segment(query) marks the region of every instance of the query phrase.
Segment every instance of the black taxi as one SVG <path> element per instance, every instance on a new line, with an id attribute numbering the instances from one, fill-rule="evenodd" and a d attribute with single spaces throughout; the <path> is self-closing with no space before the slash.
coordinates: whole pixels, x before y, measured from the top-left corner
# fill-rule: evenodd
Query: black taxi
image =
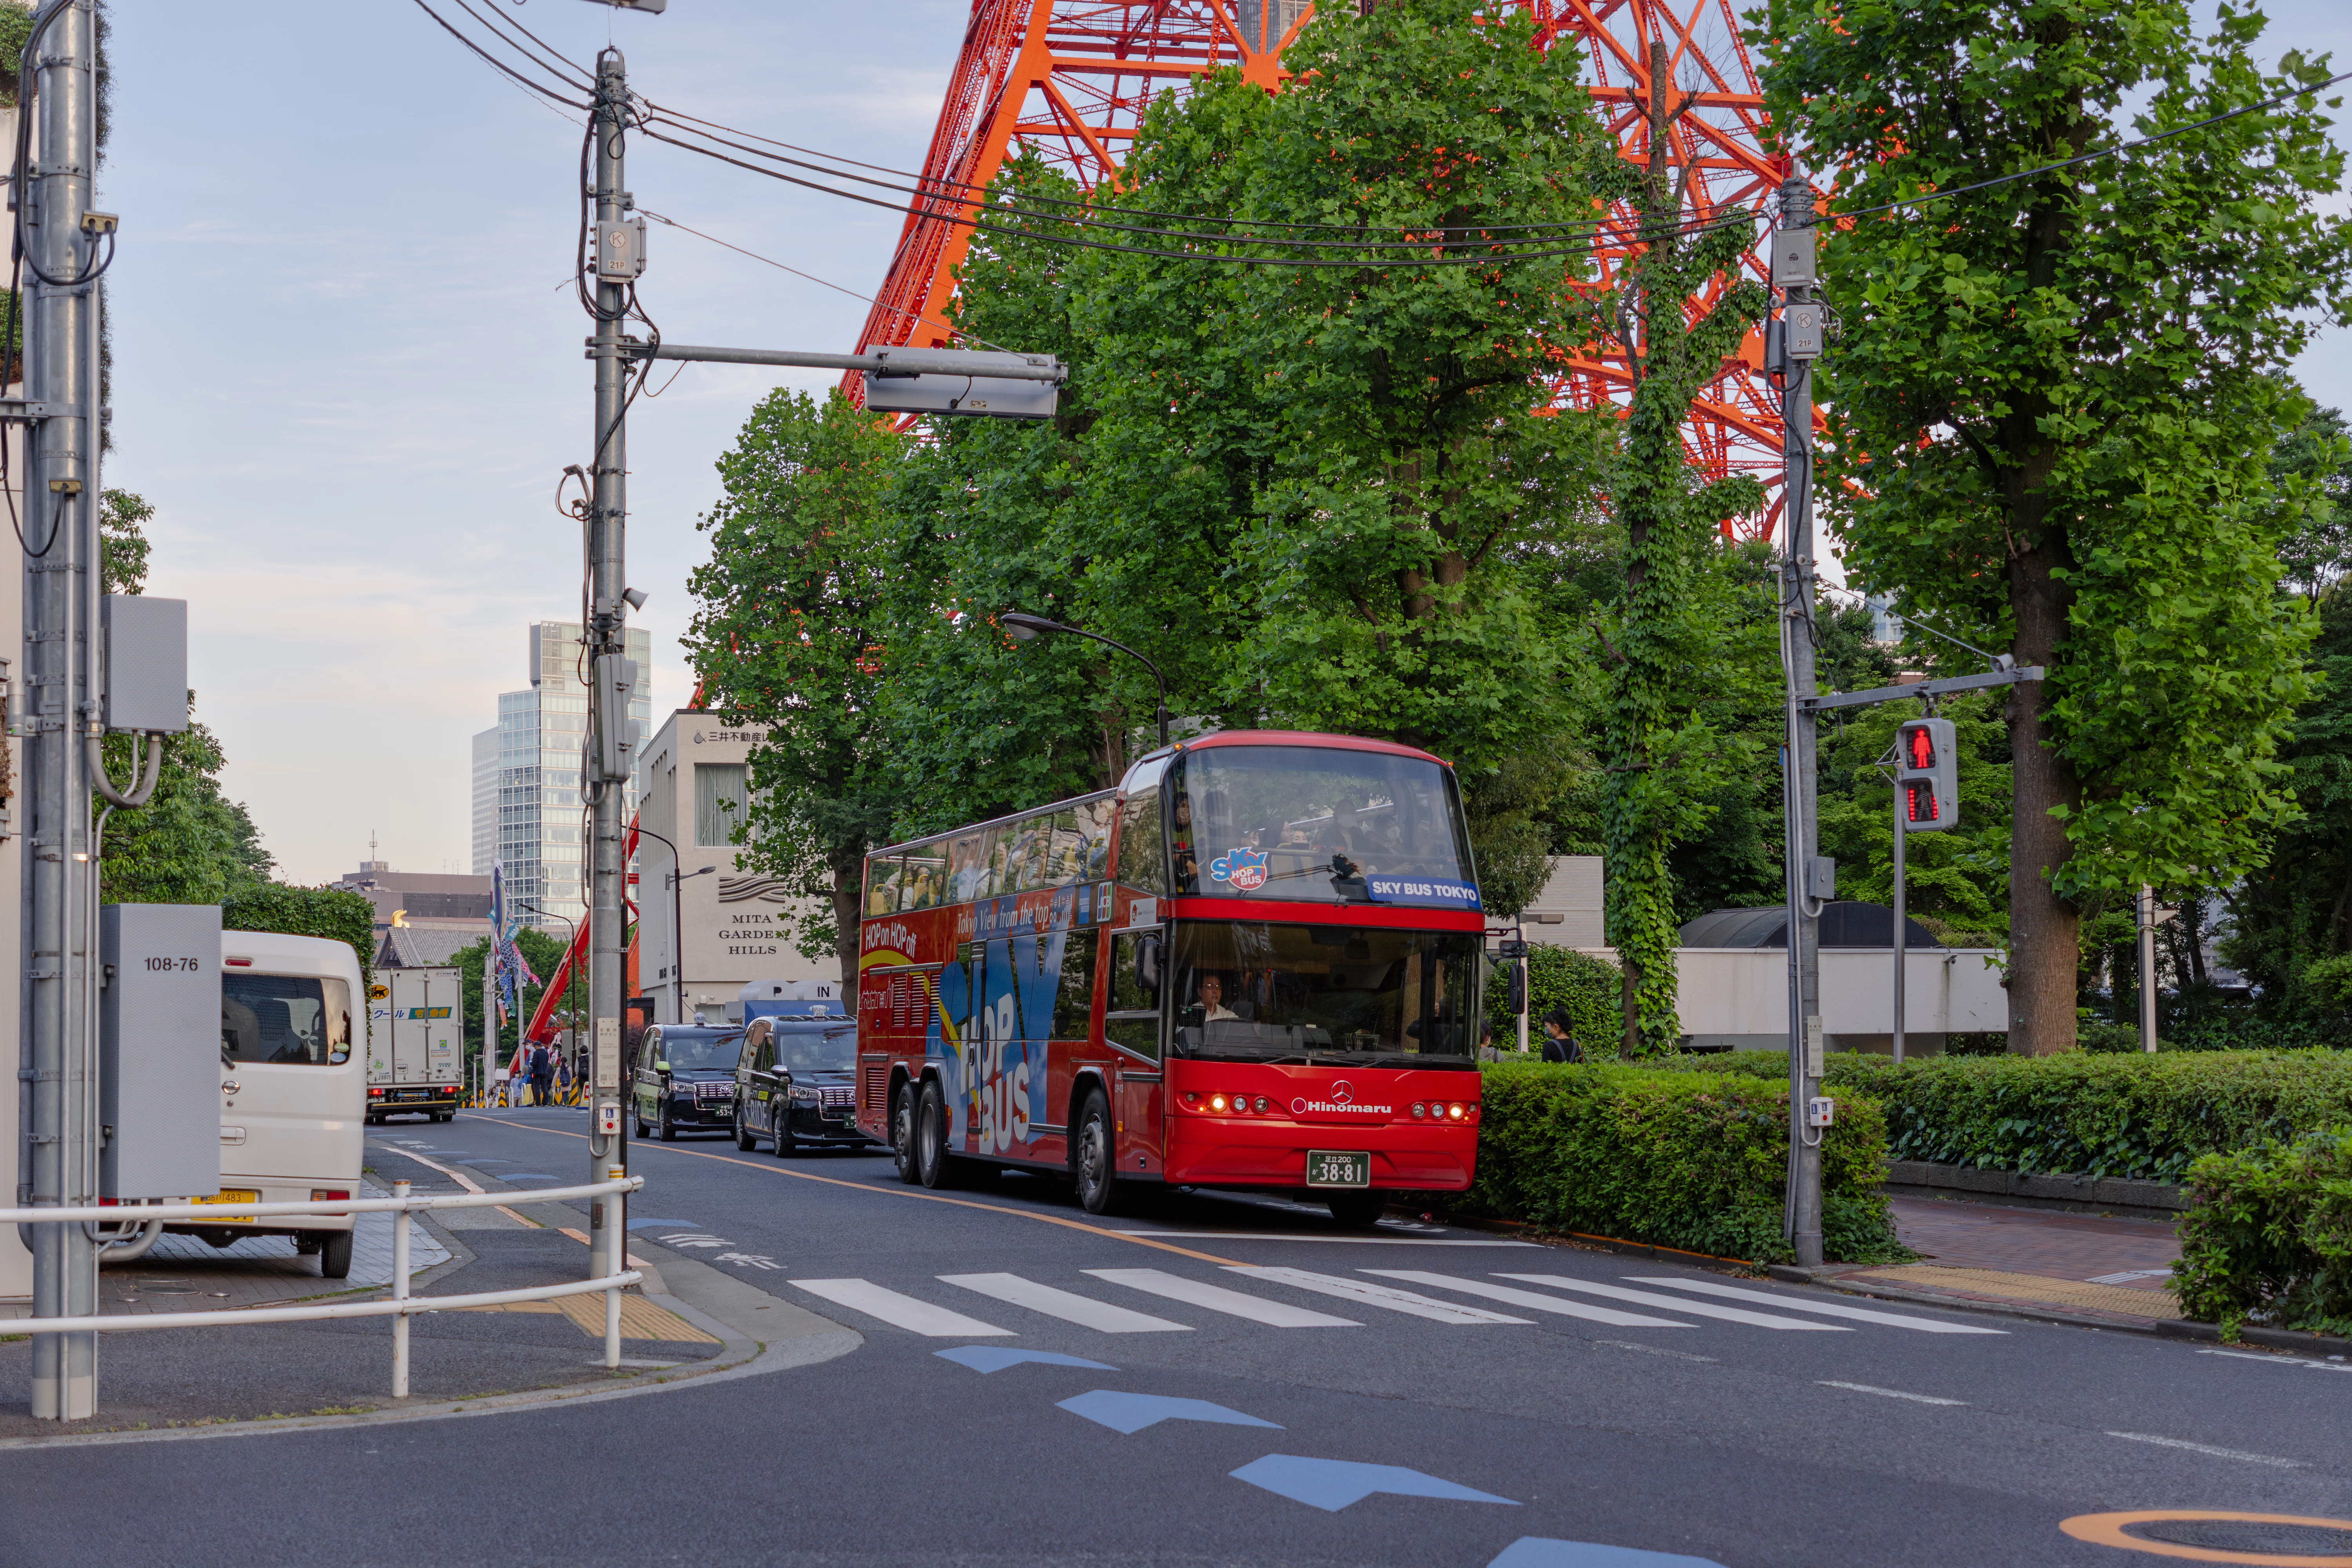
<path id="1" fill-rule="evenodd" d="M 659 1025 L 647 1027 L 639 1044 L 632 1089 L 635 1137 L 646 1138 L 651 1126 L 664 1141 L 675 1140 L 680 1131 L 725 1131 L 732 1130 L 736 1069 L 745 1035 L 744 1028 Z"/>
<path id="2" fill-rule="evenodd" d="M 771 1016 L 755 1019 L 744 1032 L 735 1075 L 733 1130 L 738 1149 L 750 1152 L 764 1137 L 779 1157 L 788 1157 L 801 1148 L 875 1146 L 877 1142 L 858 1129 L 855 1121 L 856 1024 L 849 1018 Z"/>

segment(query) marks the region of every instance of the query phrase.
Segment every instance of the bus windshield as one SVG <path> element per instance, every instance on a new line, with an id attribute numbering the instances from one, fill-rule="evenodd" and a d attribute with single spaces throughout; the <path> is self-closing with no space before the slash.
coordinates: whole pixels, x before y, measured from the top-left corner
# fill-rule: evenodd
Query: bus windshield
<path id="1" fill-rule="evenodd" d="M 1386 902 L 1461 908 L 1479 907 L 1462 813 L 1446 769 L 1433 761 L 1385 752 L 1334 748 L 1238 745 L 1195 750 L 1177 759 L 1170 857 L 1176 892 L 1330 903 Z"/>
<path id="2" fill-rule="evenodd" d="M 1481 1014 L 1482 939 L 1478 934 L 1234 921 L 1179 921 L 1173 926 L 1171 976 L 1174 1054 L 1213 1059 L 1263 1061 L 1343 1060 L 1361 1065 L 1474 1066 L 1475 1031 Z"/>
<path id="3" fill-rule="evenodd" d="M 337 1065 L 348 1060 L 351 1034 L 349 987 L 344 980 L 231 973 L 222 975 L 222 1048 L 224 1056 L 235 1061 L 289 1065 Z"/>

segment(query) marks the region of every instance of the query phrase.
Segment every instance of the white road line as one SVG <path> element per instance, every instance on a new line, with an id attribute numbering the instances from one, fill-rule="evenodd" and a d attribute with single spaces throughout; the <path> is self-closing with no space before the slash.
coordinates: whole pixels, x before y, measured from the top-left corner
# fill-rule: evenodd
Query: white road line
<path id="1" fill-rule="evenodd" d="M 937 1277 L 943 1282 L 1055 1318 L 1108 1333 L 1192 1331 L 1191 1326 L 1071 1293 L 1009 1273 L 984 1273 Z"/>
<path id="2" fill-rule="evenodd" d="M 1781 1331 L 1853 1331 L 1841 1326 L 1781 1317 L 1739 1309 L 1690 1301 L 1649 1292 L 1547 1275 L 1503 1274 L 1497 1277 L 1557 1289 L 1580 1291 L 1650 1306 L 1665 1308 L 1687 1315 L 1706 1317 Z"/>
<path id="3" fill-rule="evenodd" d="M 929 1337 L 1011 1336 L 1013 1332 L 876 1285 L 860 1278 L 830 1279 L 795 1279 L 789 1282 L 804 1290 L 898 1327 Z"/>
<path id="4" fill-rule="evenodd" d="M 1460 1325 L 1508 1324 L 1532 1326 L 1528 1321 L 1477 1309 L 1459 1306 L 1411 1292 L 1359 1280 L 1280 1267 L 1225 1266 L 1227 1271 L 1445 1323 Z"/>
<path id="5" fill-rule="evenodd" d="M 1953 1399 L 1931 1396 L 1853 1383 L 1827 1380 L 1817 1380 L 1821 1385 L 1847 1390 L 1933 1405 L 1950 1406 L 1961 1406 L 1969 1403 Z"/>
<path id="6" fill-rule="evenodd" d="M 1688 1328 L 1696 1326 L 1580 1302 L 1573 1302 L 1521 1289 L 1414 1270 L 1366 1269 L 1361 1272 L 1472 1294 L 1525 1308 L 1566 1315 L 1614 1326 Z"/>
<path id="7" fill-rule="evenodd" d="M 1951 1323 L 1908 1315 L 1832 1303 L 1797 1300 L 1782 1295 L 1705 1281 L 1666 1277 L 1625 1277 L 1635 1283 L 1659 1286 L 1816 1314 L 1876 1323 L 1932 1333 L 2000 1335 L 2006 1331 L 1980 1326 Z"/>
<path id="8" fill-rule="evenodd" d="M 2197 1350 L 2197 1354 L 2253 1360 L 2279 1366 L 2342 1373 L 2352 1372 L 2352 1364 L 2313 1361 L 2281 1355 L 2214 1349 Z"/>
<path id="9" fill-rule="evenodd" d="M 1211 1283 L 1150 1268 L 1097 1268 L 1083 1271 L 1095 1278 L 1221 1313 L 1279 1328 L 1361 1326 L 1360 1322 L 1288 1304 L 1269 1300 Z"/>
<path id="10" fill-rule="evenodd" d="M 1719 1359 L 1628 1342 L 1597 1340 L 1590 1342 L 1692 1362 L 1719 1364 Z"/>
<path id="11" fill-rule="evenodd" d="M 1471 1239 L 1410 1237 L 1302 1233 L 1132 1230 L 1116 1233 L 1124 1236 L 1155 1238 L 1190 1238 L 1242 1241 L 1347 1243 L 1350 1244 L 1464 1247 L 1536 1247 L 1538 1244 L 1509 1239 Z"/>
<path id="12" fill-rule="evenodd" d="M 2150 1435 L 2132 1434 L 2109 1431 L 2105 1435 L 2112 1437 L 2189 1451 L 2210 1457 L 2228 1458 L 2284 1468 L 2309 1468 L 2306 1462 L 2205 1445 L 2190 1441 Z"/>

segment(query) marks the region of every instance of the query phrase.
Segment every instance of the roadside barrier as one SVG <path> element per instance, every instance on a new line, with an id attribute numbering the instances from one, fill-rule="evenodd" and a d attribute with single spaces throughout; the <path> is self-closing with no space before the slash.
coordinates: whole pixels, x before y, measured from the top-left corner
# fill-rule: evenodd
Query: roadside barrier
<path id="1" fill-rule="evenodd" d="M 624 1268 L 625 1216 L 609 1207 L 602 1235 L 604 1274 L 551 1286 L 434 1297 L 410 1297 L 411 1213 L 607 1196 L 639 1191 L 645 1179 L 619 1175 L 611 1180 L 567 1187 L 424 1197 L 411 1196 L 407 1181 L 394 1182 L 392 1198 L 228 1205 L 188 1203 L 159 1205 L 0 1209 L 0 1224 L 34 1225 L 87 1223 L 229 1222 L 275 1216 L 388 1213 L 395 1215 L 393 1296 L 387 1300 L 258 1309 L 68 1318 L 37 1317 L 10 1321 L 6 1330 L 22 1333 L 112 1332 L 382 1316 L 394 1317 L 394 1397 L 408 1396 L 410 1375 L 408 1320 L 417 1314 L 554 1299 L 598 1291 L 605 1294 L 604 1366 L 617 1370 L 621 1358 L 621 1291 L 644 1278 L 638 1270 Z"/>

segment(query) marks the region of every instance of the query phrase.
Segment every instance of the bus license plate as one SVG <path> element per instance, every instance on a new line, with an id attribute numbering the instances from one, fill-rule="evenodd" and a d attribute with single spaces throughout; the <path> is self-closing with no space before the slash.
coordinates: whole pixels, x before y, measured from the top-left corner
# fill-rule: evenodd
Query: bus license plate
<path id="1" fill-rule="evenodd" d="M 260 1195 L 257 1190 L 225 1190 L 213 1196 L 200 1196 L 192 1200 L 198 1204 L 248 1205 L 259 1202 Z M 257 1223 L 255 1216 L 247 1215 L 225 1216 L 218 1223 L 240 1224 L 247 1223 Z"/>
<path id="2" fill-rule="evenodd" d="M 1307 1184 L 1312 1187 L 1368 1187 L 1370 1180 L 1370 1157 L 1367 1152 L 1311 1151 L 1307 1152 Z"/>

